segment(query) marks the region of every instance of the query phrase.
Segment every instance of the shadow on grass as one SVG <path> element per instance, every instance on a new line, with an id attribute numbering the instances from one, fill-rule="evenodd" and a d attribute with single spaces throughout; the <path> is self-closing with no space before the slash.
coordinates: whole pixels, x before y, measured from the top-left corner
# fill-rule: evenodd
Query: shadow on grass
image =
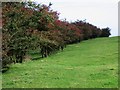
<path id="1" fill-rule="evenodd" d="M 39 60 L 43 59 L 41 56 L 39 57 L 35 57 L 30 60 Z"/>

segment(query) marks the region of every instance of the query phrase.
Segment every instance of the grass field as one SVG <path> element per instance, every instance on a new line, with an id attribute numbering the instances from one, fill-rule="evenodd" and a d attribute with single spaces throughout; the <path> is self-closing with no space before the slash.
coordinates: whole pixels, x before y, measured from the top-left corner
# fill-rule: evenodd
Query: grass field
<path id="1" fill-rule="evenodd" d="M 12 65 L 9 71 L 3 74 L 2 78 L 3 80 L 3 88 L 117 88 L 118 86 L 118 37 L 112 37 L 110 38 L 100 38 L 83 41 L 81 43 L 77 44 L 68 45 L 64 50 L 57 53 L 47 58 L 41 59 L 40 60 L 28 61 L 22 64 L 18 64 Z"/>

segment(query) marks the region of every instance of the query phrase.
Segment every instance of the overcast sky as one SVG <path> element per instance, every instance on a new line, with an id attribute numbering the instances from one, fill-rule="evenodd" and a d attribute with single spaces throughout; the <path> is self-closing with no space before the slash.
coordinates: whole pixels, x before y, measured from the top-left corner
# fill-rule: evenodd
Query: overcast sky
<path id="1" fill-rule="evenodd" d="M 66 17 L 67 21 L 73 21 L 78 20 L 76 19 L 82 20 L 86 19 L 86 22 L 88 22 L 100 28 L 103 28 L 108 27 L 112 30 L 111 31 L 112 36 L 117 36 L 118 34 L 118 1 L 120 0 L 32 0 L 38 3 L 40 3 L 44 4 L 49 5 L 49 3 L 50 1 L 53 5 L 51 7 L 54 11 L 58 11 L 60 13 L 59 17 L 61 18 L 59 19 L 65 19 Z"/>

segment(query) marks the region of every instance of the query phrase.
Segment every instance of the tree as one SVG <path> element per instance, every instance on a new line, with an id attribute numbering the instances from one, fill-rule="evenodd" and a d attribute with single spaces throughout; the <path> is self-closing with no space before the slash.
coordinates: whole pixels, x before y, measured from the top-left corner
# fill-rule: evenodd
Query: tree
<path id="1" fill-rule="evenodd" d="M 14 2 L 4 2 L 3 5 L 3 16 L 2 18 L 3 22 L 3 26 L 2 30 L 3 36 L 2 51 L 3 51 L 2 53 L 3 59 L 2 57 L 3 67 L 6 66 L 6 65 L 11 63 L 15 61 L 18 62 L 22 63 L 24 57 L 27 51 L 31 46 L 30 42 L 31 42 L 33 37 L 31 37 L 31 34 L 30 36 L 28 25 L 27 25 L 30 14 L 29 15 L 29 10 L 26 9 L 24 4 L 22 3 L 16 2 L 12 3 Z M 14 61 L 13 60 L 14 57 Z"/>
<path id="2" fill-rule="evenodd" d="M 100 31 L 102 31 L 101 36 L 102 37 L 109 37 L 111 35 L 110 30 L 110 28 L 106 27 L 108 28 L 104 28 Z"/>

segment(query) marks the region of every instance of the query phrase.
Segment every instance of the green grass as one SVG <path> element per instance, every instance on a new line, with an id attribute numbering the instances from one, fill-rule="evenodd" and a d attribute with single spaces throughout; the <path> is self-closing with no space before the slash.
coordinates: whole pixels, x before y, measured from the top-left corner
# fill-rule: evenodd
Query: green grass
<path id="1" fill-rule="evenodd" d="M 57 53 L 47 58 L 41 59 L 39 60 L 29 61 L 22 64 L 18 64 L 12 65 L 9 71 L 3 74 L 3 78 L 2 76 L 3 82 L 3 88 L 117 88 L 118 86 L 118 37 L 113 37 L 109 38 L 100 38 L 84 41 L 78 44 L 76 44 L 68 45 L 64 50 Z"/>

